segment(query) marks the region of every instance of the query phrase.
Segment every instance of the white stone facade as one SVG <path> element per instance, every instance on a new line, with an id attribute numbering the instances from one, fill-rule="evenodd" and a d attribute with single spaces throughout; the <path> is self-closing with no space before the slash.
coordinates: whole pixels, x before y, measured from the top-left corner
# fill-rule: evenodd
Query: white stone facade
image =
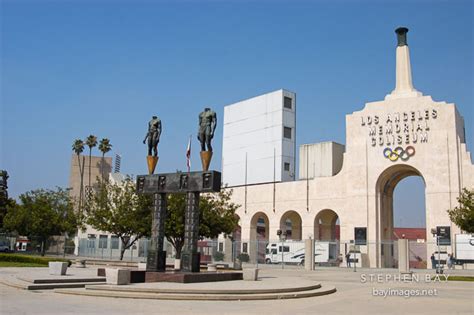
<path id="1" fill-rule="evenodd" d="M 335 142 L 321 142 L 323 143 L 305 144 L 300 146 L 299 155 L 299 179 L 333 176 L 337 174 L 342 169 L 343 161 L 343 155 L 345 150 L 344 146 Z"/>
<path id="2" fill-rule="evenodd" d="M 277 230 L 285 228 L 285 219 L 291 216 L 302 229 L 294 239 L 321 239 L 321 224 L 334 225 L 335 213 L 340 223 L 340 240 L 354 240 L 354 227 L 367 227 L 367 246 L 361 246 L 363 266 L 388 267 L 394 257 L 383 243 L 392 239 L 393 219 L 393 191 L 398 182 L 408 176 L 421 176 L 425 184 L 426 218 L 426 240 L 434 240 L 429 230 L 438 226 L 451 226 L 451 240 L 459 230 L 449 219 L 447 211 L 457 205 L 457 199 L 463 187 L 474 189 L 474 167 L 465 143 L 464 121 L 453 103 L 433 101 L 430 96 L 424 96 L 413 88 L 411 81 L 408 47 L 397 47 L 397 88 L 385 100 L 367 103 L 363 109 L 346 115 L 346 144 L 342 168 L 336 175 L 328 177 L 317 177 L 307 180 L 246 186 L 233 188 L 233 201 L 241 206 L 237 212 L 240 219 L 242 243 L 251 241 L 246 246 L 251 257 L 255 249 L 249 244 L 257 239 L 257 219 L 263 218 L 267 228 L 265 240 L 277 240 Z M 426 247 L 428 258 L 435 250 L 431 242 Z M 447 252 L 454 252 L 453 246 L 447 246 Z M 324 235 L 328 240 L 335 237 Z M 344 255 L 344 249 L 340 248 L 340 253 Z"/>

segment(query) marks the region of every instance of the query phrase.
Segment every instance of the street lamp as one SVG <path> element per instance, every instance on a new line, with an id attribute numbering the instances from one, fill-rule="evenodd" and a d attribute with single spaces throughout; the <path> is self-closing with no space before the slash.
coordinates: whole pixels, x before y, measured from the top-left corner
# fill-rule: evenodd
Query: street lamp
<path id="1" fill-rule="evenodd" d="M 440 257 L 440 249 L 439 238 L 442 236 L 438 232 L 436 228 L 432 228 L 431 231 L 431 232 L 436 239 L 436 242 L 438 250 L 438 260 L 436 266 L 436 273 L 438 274 L 443 273 L 442 268 L 441 270 Z"/>
<path id="2" fill-rule="evenodd" d="M 353 260 L 354 264 L 354 270 L 352 271 L 356 272 L 357 270 L 356 271 L 357 259 L 356 253 L 357 251 L 357 246 L 358 245 L 354 245 L 354 260 L 353 258 L 354 262 Z M 354 239 L 354 244 L 355 244 L 355 240 Z"/>
<path id="3" fill-rule="evenodd" d="M 278 235 L 281 242 L 281 259 L 282 269 L 284 269 L 284 242 L 286 238 L 288 232 L 280 230 L 277 230 L 277 235 Z"/>

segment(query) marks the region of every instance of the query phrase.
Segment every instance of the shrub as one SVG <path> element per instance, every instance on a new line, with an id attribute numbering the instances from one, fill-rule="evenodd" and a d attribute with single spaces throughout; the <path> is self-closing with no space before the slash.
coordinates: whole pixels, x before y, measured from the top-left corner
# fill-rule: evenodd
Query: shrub
<path id="1" fill-rule="evenodd" d="M 242 262 L 249 262 L 249 255 L 246 253 L 242 253 L 238 255 L 237 258 L 238 259 Z"/>
<path id="2" fill-rule="evenodd" d="M 7 262 L 31 263 L 36 264 L 40 264 L 46 266 L 48 266 L 49 261 L 57 261 L 68 262 L 70 266 L 71 265 L 71 261 L 70 260 L 53 257 L 43 257 L 27 255 L 19 254 L 8 254 L 0 253 L 0 261 Z"/>
<path id="3" fill-rule="evenodd" d="M 215 256 L 213 257 L 215 261 L 222 261 L 224 260 L 224 256 L 225 256 L 223 252 L 217 252 L 213 255 Z"/>

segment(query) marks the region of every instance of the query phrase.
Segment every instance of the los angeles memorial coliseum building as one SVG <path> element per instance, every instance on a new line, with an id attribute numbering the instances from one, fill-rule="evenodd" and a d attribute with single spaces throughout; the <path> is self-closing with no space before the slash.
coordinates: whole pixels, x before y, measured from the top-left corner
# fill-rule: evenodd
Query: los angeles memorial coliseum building
<path id="1" fill-rule="evenodd" d="M 362 267 L 391 267 L 395 253 L 388 246 L 393 234 L 393 192 L 398 183 L 407 176 L 420 176 L 425 183 L 427 257 L 436 250 L 430 230 L 437 227 L 450 227 L 451 236 L 461 232 L 450 220 L 446 210 L 456 206 L 458 197 L 463 187 L 472 189 L 474 185 L 474 168 L 466 145 L 464 122 L 454 103 L 438 102 L 416 90 L 412 84 L 409 49 L 406 43 L 406 29 L 397 29 L 398 43 L 396 50 L 396 88 L 384 100 L 367 103 L 362 110 L 346 115 L 346 146 L 331 142 L 300 146 L 299 180 L 295 180 L 296 95 L 284 89 L 227 106 L 224 112 L 223 160 L 223 182 L 233 188 L 233 201 L 242 206 L 237 211 L 240 221 L 240 249 L 254 258 L 257 239 L 267 241 L 278 239 L 277 230 L 292 230 L 286 238 L 294 240 L 312 239 L 319 240 L 353 240 L 357 238 L 367 238 L 360 247 Z M 229 241 L 222 240 L 225 252 L 229 251 Z M 346 250 L 341 246 L 337 249 L 343 256 Z M 445 249 L 453 253 L 454 243 Z"/>

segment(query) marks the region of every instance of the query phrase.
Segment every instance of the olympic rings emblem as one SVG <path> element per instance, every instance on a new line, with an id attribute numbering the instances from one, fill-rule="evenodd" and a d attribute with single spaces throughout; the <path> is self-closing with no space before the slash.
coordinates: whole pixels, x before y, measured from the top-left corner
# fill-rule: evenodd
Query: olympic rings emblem
<path id="1" fill-rule="evenodd" d="M 415 148 L 412 146 L 407 146 L 404 150 L 403 148 L 399 146 L 392 150 L 391 148 L 385 148 L 383 152 L 383 155 L 391 161 L 394 162 L 398 160 L 399 158 L 403 161 L 407 161 L 409 158 L 415 154 Z"/>

